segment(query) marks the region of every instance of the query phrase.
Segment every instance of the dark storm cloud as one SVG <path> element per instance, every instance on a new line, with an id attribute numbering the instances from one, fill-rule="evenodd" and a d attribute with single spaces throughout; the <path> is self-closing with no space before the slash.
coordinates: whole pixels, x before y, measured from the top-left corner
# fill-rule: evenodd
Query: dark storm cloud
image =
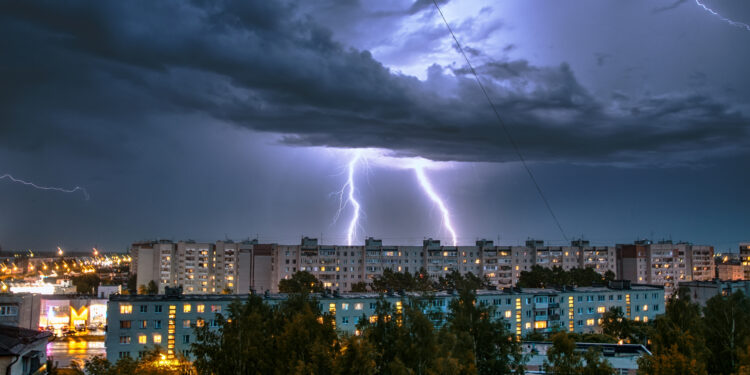
<path id="1" fill-rule="evenodd" d="M 42 147 L 50 143 L 68 143 L 75 149 L 96 150 L 96 145 L 148 132 L 141 120 L 149 116 L 195 113 L 251 129 L 281 134 L 286 143 L 297 145 L 386 148 L 403 155 L 417 155 L 440 160 L 490 161 L 515 160 L 506 138 L 467 69 L 459 65 L 448 67 L 432 66 L 425 81 L 389 71 L 367 52 L 343 46 L 332 39 L 331 32 L 300 13 L 294 5 L 276 2 L 232 2 L 200 1 L 191 3 L 114 2 L 75 3 L 3 3 L 0 7 L 0 48 L 7 53 L 1 64 L 0 142 L 6 147 Z M 477 67 L 498 109 L 529 160 L 565 161 L 624 164 L 684 163 L 718 154 L 745 152 L 749 120 L 726 104 L 699 93 L 602 100 L 581 86 L 569 66 L 539 67 L 522 60 L 486 62 Z M 471 40 L 485 38 L 503 25 L 498 20 L 476 28 L 471 18 L 458 26 L 459 33 L 472 31 Z M 408 12 L 423 10 L 432 2 L 417 1 Z"/>

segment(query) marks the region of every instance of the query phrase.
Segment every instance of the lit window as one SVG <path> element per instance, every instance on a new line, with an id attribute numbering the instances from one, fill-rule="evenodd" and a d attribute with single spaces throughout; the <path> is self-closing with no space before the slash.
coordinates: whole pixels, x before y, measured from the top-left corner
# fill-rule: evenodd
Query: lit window
<path id="1" fill-rule="evenodd" d="M 369 319 L 370 323 L 376 323 L 378 318 L 377 315 L 373 315 L 372 317 L 371 315 Z"/>
<path id="2" fill-rule="evenodd" d="M 525 325 L 525 329 L 529 329 L 531 328 L 531 324 L 530 322 L 526 322 Z"/>
<path id="3" fill-rule="evenodd" d="M 205 305 L 201 304 L 196 306 L 196 311 L 199 313 L 204 313 L 205 309 Z"/>
<path id="4" fill-rule="evenodd" d="M 186 313 L 190 313 L 191 311 L 191 304 L 184 304 L 183 308 L 183 312 Z"/>
<path id="5" fill-rule="evenodd" d="M 505 315 L 504 313 L 505 318 L 511 318 L 512 316 L 512 312 L 509 310 L 505 311 Z"/>
<path id="6" fill-rule="evenodd" d="M 586 321 L 586 325 L 589 326 L 594 326 L 595 324 L 595 320 L 593 319 L 589 319 Z"/>
<path id="7" fill-rule="evenodd" d="M 158 344 L 161 343 L 162 338 L 161 334 L 154 334 L 153 336 L 153 340 L 154 344 Z"/>
<path id="8" fill-rule="evenodd" d="M 132 312 L 132 305 L 120 305 L 120 314 L 131 314 Z"/>
<path id="9" fill-rule="evenodd" d="M 648 320 L 648 316 L 644 316 L 643 321 L 643 322 L 647 323 L 649 319 Z"/>
<path id="10" fill-rule="evenodd" d="M 363 303 L 355 303 L 354 308 L 356 310 L 362 310 L 363 308 Z"/>
<path id="11" fill-rule="evenodd" d="M 336 304 L 334 303 L 330 303 L 329 306 L 329 312 L 334 313 L 336 312 Z"/>
<path id="12" fill-rule="evenodd" d="M 204 325 L 204 320 L 202 319 L 197 319 L 196 322 L 196 326 L 199 327 L 203 327 Z"/>
<path id="13" fill-rule="evenodd" d="M 537 329 L 542 329 L 547 328 L 547 322 L 545 321 L 536 321 L 534 325 L 534 328 Z"/>
<path id="14" fill-rule="evenodd" d="M 597 312 L 600 313 L 605 313 L 606 309 L 604 306 L 600 306 L 597 308 Z"/>
<path id="15" fill-rule="evenodd" d="M 147 344 L 147 336 L 145 335 L 139 335 L 138 338 L 138 343 L 141 344 Z"/>
<path id="16" fill-rule="evenodd" d="M 349 303 L 342 303 L 341 305 L 341 309 L 345 311 L 348 310 L 349 310 Z"/>
<path id="17" fill-rule="evenodd" d="M 190 320 L 183 320 L 183 328 L 190 328 Z"/>
<path id="18" fill-rule="evenodd" d="M 214 313 L 220 313 L 221 311 L 222 310 L 220 305 L 211 305 L 211 312 Z"/>
<path id="19" fill-rule="evenodd" d="M 643 307 L 643 311 L 648 311 L 648 305 L 644 305 Z"/>

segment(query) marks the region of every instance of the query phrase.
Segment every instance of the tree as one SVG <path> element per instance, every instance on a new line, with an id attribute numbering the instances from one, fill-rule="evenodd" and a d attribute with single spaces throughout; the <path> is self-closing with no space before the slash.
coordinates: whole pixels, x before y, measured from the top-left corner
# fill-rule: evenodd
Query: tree
<path id="1" fill-rule="evenodd" d="M 552 336 L 552 346 L 547 351 L 547 358 L 543 364 L 543 372 L 556 375 L 572 375 L 580 372 L 581 362 L 581 355 L 575 351 L 576 347 L 575 341 L 564 332 L 558 332 Z"/>
<path id="2" fill-rule="evenodd" d="M 575 285 L 580 286 L 591 286 L 595 284 L 602 284 L 610 280 L 614 280 L 615 276 L 613 272 L 608 271 L 603 275 L 599 274 L 595 269 L 589 267 L 581 268 L 573 268 L 566 272 L 562 267 L 556 266 L 549 268 L 535 265 L 528 271 L 522 271 L 516 285 L 523 288 L 541 288 L 555 286 Z"/>
<path id="3" fill-rule="evenodd" d="M 265 373 L 328 374 L 333 373 L 340 348 L 332 316 L 321 314 L 316 300 L 308 294 L 301 293 L 291 295 L 287 300 L 276 306 L 267 305 L 260 296 L 250 295 L 245 303 L 236 301 L 229 306 L 226 319 L 220 314 L 215 315 L 219 325 L 218 331 L 211 329 L 206 325 L 195 328 L 196 342 L 191 345 L 191 350 L 196 358 L 194 365 L 199 374 L 246 374 Z"/>
<path id="4" fill-rule="evenodd" d="M 641 357 L 639 361 L 639 374 L 657 375 L 678 373 L 687 374 L 707 374 L 706 364 L 709 353 L 705 341 L 703 333 L 703 324 L 700 313 L 700 307 L 691 301 L 689 292 L 685 288 L 681 288 L 667 300 L 665 314 L 655 319 L 653 332 L 651 336 L 652 346 L 652 355 Z"/>
<path id="5" fill-rule="evenodd" d="M 602 357 L 601 352 L 595 348 L 590 348 L 582 354 L 576 351 L 576 344 L 572 336 L 564 332 L 558 332 L 552 336 L 552 347 L 547 350 L 547 360 L 543 363 L 543 368 L 546 373 L 558 375 L 571 375 L 575 374 L 588 375 L 613 375 L 616 373 L 608 361 Z"/>
<path id="6" fill-rule="evenodd" d="M 618 340 L 622 340 L 628 342 L 632 339 L 633 334 L 632 321 L 626 317 L 621 307 L 612 307 L 601 316 L 601 329 L 603 334 L 613 337 Z"/>
<path id="7" fill-rule="evenodd" d="M 452 290 L 469 289 L 473 290 L 484 289 L 490 286 L 489 278 L 483 277 L 479 277 L 470 272 L 464 275 L 454 269 L 452 272 L 444 276 L 441 276 L 438 280 L 438 285 L 440 289 L 447 290 Z"/>
<path id="8" fill-rule="evenodd" d="M 601 352 L 595 348 L 589 348 L 583 355 L 584 364 L 581 373 L 583 375 L 613 375 L 617 373 L 608 361 L 604 359 Z"/>
<path id="9" fill-rule="evenodd" d="M 144 293 L 150 295 L 154 295 L 158 294 L 158 287 L 154 280 L 150 280 L 146 287 L 146 293 Z"/>
<path id="10" fill-rule="evenodd" d="M 367 283 L 363 282 L 356 282 L 358 283 L 353 283 L 351 286 L 351 292 L 360 293 L 367 292 Z"/>
<path id="11" fill-rule="evenodd" d="M 457 342 L 453 350 L 455 356 L 471 361 L 478 374 L 499 374 L 522 373 L 524 360 L 521 351 L 520 345 L 513 335 L 505 327 L 505 323 L 501 320 L 493 320 L 494 309 L 490 306 L 481 306 L 476 299 L 476 292 L 465 285 L 459 292 L 459 297 L 451 301 L 449 305 L 450 311 L 446 329 L 456 337 Z"/>
<path id="12" fill-rule="evenodd" d="M 323 285 L 314 275 L 306 271 L 300 271 L 293 274 L 290 279 L 284 279 L 280 281 L 278 286 L 281 293 L 302 293 L 323 292 Z"/>
<path id="13" fill-rule="evenodd" d="M 750 337 L 750 300 L 740 291 L 729 296 L 717 295 L 708 300 L 704 310 L 705 338 L 706 344 L 711 354 L 707 363 L 708 371 L 713 374 L 730 374 L 738 371 L 739 356 L 747 341 L 747 337 Z"/>
<path id="14" fill-rule="evenodd" d="M 96 294 L 101 281 L 98 275 L 94 274 L 85 274 L 73 277 L 71 281 L 76 287 L 77 293 L 86 294 Z"/>
<path id="15" fill-rule="evenodd" d="M 138 286 L 138 294 L 142 295 L 147 294 L 147 286 L 142 284 Z"/>
<path id="16" fill-rule="evenodd" d="M 137 275 L 135 274 L 131 274 L 127 281 L 127 288 L 126 288 L 129 292 L 131 294 L 136 294 L 137 292 Z"/>

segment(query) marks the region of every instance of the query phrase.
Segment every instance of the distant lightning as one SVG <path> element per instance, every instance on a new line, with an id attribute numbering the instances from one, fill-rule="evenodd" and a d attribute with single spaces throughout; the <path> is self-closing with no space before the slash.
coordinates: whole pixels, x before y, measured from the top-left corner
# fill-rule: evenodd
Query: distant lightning
<path id="1" fill-rule="evenodd" d="M 413 168 L 420 184 L 427 195 L 439 208 L 443 217 L 443 224 L 450 233 L 451 234 L 453 246 L 457 246 L 457 235 L 451 224 L 450 213 L 443 201 L 435 191 L 432 186 L 424 171 L 423 166 L 419 165 L 415 165 Z"/>
<path id="2" fill-rule="evenodd" d="M 81 191 L 87 201 L 90 198 L 88 193 L 83 187 L 77 186 L 72 189 L 68 189 L 57 187 L 40 186 L 34 183 L 18 179 L 9 174 L 5 174 L 1 176 L 0 175 L 0 179 L 7 179 L 13 182 L 33 187 L 33 188 L 41 190 L 46 190 L 57 191 L 65 193 L 74 193 L 77 191 Z"/>
<path id="3" fill-rule="evenodd" d="M 355 196 L 355 191 L 356 189 L 354 179 L 355 170 L 362 157 L 361 152 L 357 151 L 348 164 L 348 173 L 347 181 L 339 192 L 339 209 L 336 214 L 334 220 L 335 222 L 340 216 L 342 211 L 347 205 L 351 205 L 353 212 L 352 217 L 349 223 L 347 233 L 347 243 L 350 247 L 356 234 L 356 230 L 359 225 L 359 222 L 361 206 Z"/>
<path id="4" fill-rule="evenodd" d="M 717 12 L 707 6 L 699 0 L 695 0 L 696 4 L 698 5 L 708 12 L 717 17 L 723 21 L 733 26 L 743 28 L 750 32 L 750 25 L 740 22 L 732 20 L 723 16 Z"/>

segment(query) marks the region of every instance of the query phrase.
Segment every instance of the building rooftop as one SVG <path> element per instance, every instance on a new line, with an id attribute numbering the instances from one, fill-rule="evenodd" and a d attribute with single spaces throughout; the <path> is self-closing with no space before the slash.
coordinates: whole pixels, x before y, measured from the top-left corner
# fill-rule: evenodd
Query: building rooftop
<path id="1" fill-rule="evenodd" d="M 19 355 L 26 346 L 40 340 L 47 340 L 52 336 L 52 332 L 42 332 L 34 330 L 12 326 L 4 325 L 0 325 L 0 356 Z"/>
<path id="2" fill-rule="evenodd" d="M 548 295 L 555 295 L 572 292 L 593 293 L 622 290 L 645 291 L 651 291 L 664 290 L 662 286 L 634 284 L 627 288 L 613 288 L 601 286 L 593 287 L 584 287 L 560 289 L 524 288 L 508 288 L 504 290 L 476 290 L 477 297 L 498 296 L 507 296 L 519 294 Z M 250 294 L 188 294 L 132 295 L 114 294 L 110 296 L 110 301 L 152 301 L 156 300 L 169 301 L 179 300 L 184 301 L 229 301 L 247 298 Z M 314 293 L 313 295 L 320 299 L 340 298 L 353 299 L 371 299 L 378 298 L 382 293 L 370 292 L 357 293 L 349 292 L 342 293 Z M 412 297 L 416 298 L 428 296 L 433 297 L 446 297 L 459 295 L 454 291 L 437 291 L 425 293 L 415 292 L 393 293 L 382 294 L 389 297 Z M 264 293 L 258 295 L 267 300 L 286 300 L 289 295 L 281 293 Z"/>

